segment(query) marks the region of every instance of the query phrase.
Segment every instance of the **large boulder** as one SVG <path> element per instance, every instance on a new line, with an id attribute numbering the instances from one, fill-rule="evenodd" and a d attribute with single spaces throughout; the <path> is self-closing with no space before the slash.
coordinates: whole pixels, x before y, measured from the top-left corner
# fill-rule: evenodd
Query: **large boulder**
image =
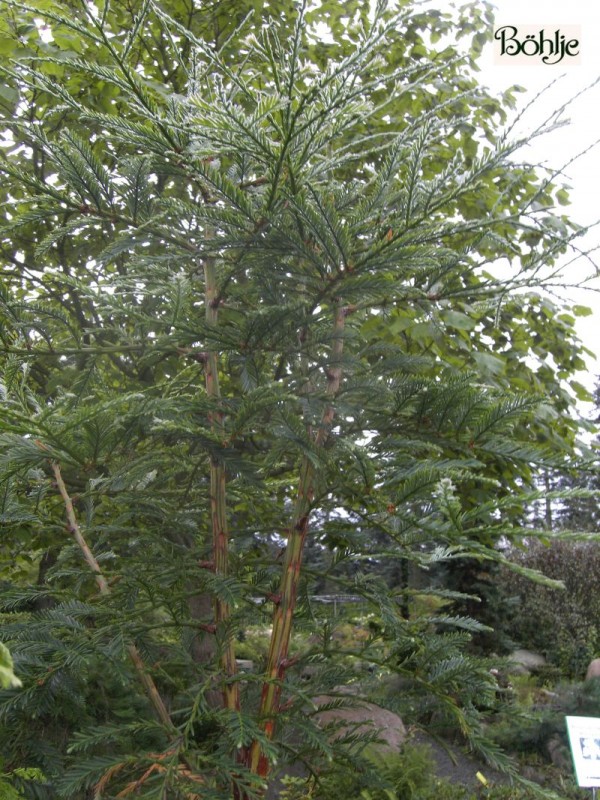
<path id="1" fill-rule="evenodd" d="M 337 739 L 349 733 L 376 735 L 380 741 L 371 745 L 373 751 L 380 754 L 392 753 L 398 753 L 407 735 L 406 729 L 400 717 L 395 713 L 367 701 L 349 697 L 343 706 L 319 711 L 315 716 L 318 723 L 322 728 L 329 725 L 335 728 L 332 739 Z M 316 697 L 313 701 L 317 707 L 327 705 L 340 698 L 323 695 Z"/>
<path id="2" fill-rule="evenodd" d="M 547 665 L 546 659 L 541 655 L 525 649 L 517 649 L 508 657 L 509 665 L 509 674 L 527 674 L 541 670 Z"/>
<path id="3" fill-rule="evenodd" d="M 586 676 L 586 680 L 589 680 L 593 678 L 600 678 L 600 658 L 594 658 L 590 663 L 587 669 Z"/>
<path id="4" fill-rule="evenodd" d="M 369 748 L 374 756 L 398 753 L 407 735 L 405 727 L 400 717 L 388 710 L 353 695 L 353 687 L 340 687 L 339 693 L 334 696 L 322 695 L 315 697 L 312 702 L 318 707 L 327 705 L 340 700 L 340 695 L 344 696 L 344 706 L 316 712 L 315 716 L 316 722 L 322 727 L 332 724 L 331 740 L 335 740 L 349 733 L 364 733 L 376 736 L 380 741 L 370 744 Z M 306 777 L 308 773 L 304 764 L 299 761 L 292 763 L 280 763 L 271 778 L 265 800 L 278 800 L 283 788 L 281 779 L 285 776 Z"/>

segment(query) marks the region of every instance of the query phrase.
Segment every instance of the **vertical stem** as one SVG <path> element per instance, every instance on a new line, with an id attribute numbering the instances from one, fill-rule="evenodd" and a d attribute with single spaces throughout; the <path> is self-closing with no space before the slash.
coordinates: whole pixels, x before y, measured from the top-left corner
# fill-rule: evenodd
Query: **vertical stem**
<path id="1" fill-rule="evenodd" d="M 552 502 L 549 496 L 549 492 L 552 490 L 549 471 L 547 469 L 544 474 L 545 492 L 546 490 L 545 503 L 545 526 L 546 530 L 551 531 L 553 530 L 553 525 Z"/>
<path id="2" fill-rule="evenodd" d="M 274 735 L 275 717 L 278 711 L 283 682 L 289 663 L 288 655 L 301 571 L 304 546 L 309 527 L 309 517 L 314 495 L 315 466 L 305 455 L 301 462 L 296 502 L 287 532 L 287 540 L 278 597 L 274 607 L 272 632 L 265 676 L 261 695 L 260 716 L 264 732 L 269 739 Z M 327 378 L 326 398 L 333 400 L 340 388 L 342 373 L 341 364 L 345 318 L 349 310 L 338 301 L 333 325 L 333 342 Z M 334 406 L 329 401 L 322 413 L 320 425 L 314 437 L 315 448 L 321 449 L 327 441 L 335 414 Z M 254 741 L 250 747 L 247 762 L 251 771 L 265 778 L 269 770 L 269 763 L 258 742 Z"/>
<path id="3" fill-rule="evenodd" d="M 64 482 L 59 464 L 53 460 L 51 466 L 58 489 L 64 502 L 69 529 L 93 573 L 101 595 L 106 596 L 110 594 L 110 588 L 103 574 L 100 566 L 87 543 L 76 518 L 72 500 Z M 163 700 L 152 678 L 147 672 L 140 654 L 134 644 L 129 644 L 126 649 L 141 682 L 151 702 L 160 721 L 166 726 L 172 729 L 174 726 Z"/>
<path id="4" fill-rule="evenodd" d="M 229 536 L 227 516 L 226 476 L 224 466 L 213 456 L 210 465 L 210 496 L 214 570 L 217 575 L 227 576 L 229 566 Z M 238 683 L 228 683 L 227 679 L 235 676 L 237 670 L 234 643 L 226 627 L 231 615 L 229 604 L 216 597 L 215 602 L 215 619 L 217 634 L 221 631 L 225 631 L 225 641 L 221 643 L 220 662 L 226 681 L 223 685 L 223 701 L 226 708 L 238 711 L 240 707 Z M 218 307 L 219 303 L 214 258 L 206 258 L 204 262 L 206 318 L 208 325 L 216 326 L 218 322 Z M 217 405 L 221 399 L 217 353 L 211 348 L 207 355 L 205 369 L 205 381 L 207 394 Z M 213 432 L 224 433 L 222 412 L 218 409 L 210 417 Z"/>

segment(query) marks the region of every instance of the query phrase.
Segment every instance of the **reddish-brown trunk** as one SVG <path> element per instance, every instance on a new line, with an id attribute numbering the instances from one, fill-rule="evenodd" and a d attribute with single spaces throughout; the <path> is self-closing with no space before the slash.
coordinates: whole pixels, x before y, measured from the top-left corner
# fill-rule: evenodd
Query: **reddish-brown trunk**
<path id="1" fill-rule="evenodd" d="M 275 717 L 279 710 L 284 678 L 291 663 L 288 658 L 292 627 L 300 579 L 304 546 L 309 527 L 309 516 L 314 498 L 315 467 L 309 458 L 305 456 L 301 464 L 295 508 L 287 533 L 287 541 L 277 602 L 274 607 L 272 632 L 264 682 L 261 695 L 260 714 L 262 728 L 267 738 L 272 738 L 275 728 Z M 343 335 L 346 315 L 349 311 L 339 304 L 336 310 L 333 333 L 333 342 L 330 364 L 327 374 L 326 396 L 332 400 L 340 389 L 342 372 L 340 363 L 343 350 Z M 268 776 L 270 763 L 256 740 L 247 751 L 245 763 L 251 771 L 263 778 Z M 314 438 L 315 447 L 321 449 L 328 438 L 335 413 L 333 406 L 329 403 L 323 412 L 320 425 Z"/>
<path id="2" fill-rule="evenodd" d="M 226 476 L 224 466 L 215 458 L 211 458 L 210 467 L 210 501 L 214 570 L 217 575 L 226 576 L 229 570 L 229 533 L 228 529 Z M 222 690 L 223 703 L 225 707 L 235 711 L 240 709 L 239 689 L 238 684 L 229 682 L 237 672 L 234 644 L 227 632 L 225 641 L 219 642 L 218 637 L 225 630 L 231 615 L 231 610 L 228 604 L 217 597 L 214 601 L 214 611 L 217 639 L 220 649 L 220 664 L 223 675 Z M 222 415 L 218 408 L 221 397 L 219 381 L 218 360 L 216 352 L 210 350 L 205 361 L 205 382 L 207 394 L 217 408 L 209 415 L 213 432 L 224 435 Z M 206 321 L 213 326 L 218 324 L 218 298 L 214 259 L 207 258 L 204 263 Z"/>

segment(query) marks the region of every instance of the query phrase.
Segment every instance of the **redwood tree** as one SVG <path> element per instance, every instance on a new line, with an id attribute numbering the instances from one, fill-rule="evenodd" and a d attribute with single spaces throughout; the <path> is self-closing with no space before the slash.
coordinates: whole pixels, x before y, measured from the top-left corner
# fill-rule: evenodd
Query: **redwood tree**
<path id="1" fill-rule="evenodd" d="M 393 591 L 359 566 L 364 559 L 411 561 L 420 567 L 461 558 L 500 562 L 497 539 L 520 534 L 519 513 L 536 494 L 530 487 L 539 465 L 554 469 L 573 454 L 576 425 L 564 416 L 570 397 L 563 380 L 583 363 L 572 326 L 537 313 L 552 306 L 539 293 L 543 276 L 580 230 L 555 212 L 564 192 L 517 158 L 520 144 L 495 126 L 503 107 L 478 86 L 471 73 L 473 52 L 429 51 L 420 31 L 432 25 L 432 41 L 452 28 L 444 14 L 378 9 L 342 19 L 328 2 L 313 12 L 285 3 L 280 20 L 232 19 L 218 11 L 140 3 L 128 25 L 129 7 L 41 4 L 10 6 L 4 49 L 25 36 L 28 53 L 13 48 L 4 97 L 14 118 L 5 120 L 2 329 L 3 409 L 1 445 L 3 548 L 18 565 L 3 593 L 4 631 L 25 687 L 1 694 L 8 769 L 32 765 L 47 777 L 29 791 L 69 797 L 94 796 L 260 797 L 282 752 L 316 766 L 331 755 L 331 744 L 315 723 L 299 666 L 317 664 L 321 693 L 356 678 L 352 661 L 407 675 L 493 760 L 501 757 L 482 738 L 475 705 L 494 691 L 486 671 L 463 652 L 476 620 L 444 614 L 410 619 L 411 585 Z M 368 638 L 340 653 L 310 600 L 312 574 L 302 566 L 308 539 L 328 555 L 328 574 L 343 590 L 361 595 L 379 617 Z M 269 626 L 270 640 L 266 661 L 253 674 L 238 671 L 238 639 L 256 622 Z M 541 348 L 555 349 L 556 371 L 540 372 L 529 358 Z M 314 628 L 310 647 L 294 652 L 293 625 Z M 521 314 L 541 331 L 541 345 L 508 319 Z M 486 35 L 480 8 L 470 29 L 476 51 Z M 332 46 L 315 41 L 319 15 L 331 25 Z M 538 391 L 510 392 L 517 375 Z M 509 273 L 495 268 L 500 255 L 512 259 Z M 353 578 L 338 566 L 345 561 L 357 566 Z M 361 745 L 351 736 L 338 751 Z M 456 596 L 437 589 L 440 601 Z"/>

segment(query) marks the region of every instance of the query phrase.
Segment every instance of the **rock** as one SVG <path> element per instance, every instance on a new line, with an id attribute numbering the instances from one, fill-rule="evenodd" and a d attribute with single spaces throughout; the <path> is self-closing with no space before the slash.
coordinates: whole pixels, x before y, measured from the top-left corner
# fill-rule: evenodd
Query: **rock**
<path id="1" fill-rule="evenodd" d="M 558 735 L 554 735 L 546 744 L 546 748 L 552 764 L 563 771 L 570 771 L 572 768 L 572 764 L 569 749 Z"/>
<path id="2" fill-rule="evenodd" d="M 508 664 L 507 673 L 512 676 L 531 675 L 530 670 L 521 664 L 515 662 Z"/>
<path id="3" fill-rule="evenodd" d="M 541 655 L 525 649 L 520 649 L 515 651 L 508 657 L 509 663 L 509 670 L 510 674 L 527 674 L 541 669 L 547 665 L 546 659 Z"/>
<path id="4" fill-rule="evenodd" d="M 392 753 L 398 753 L 407 736 L 406 730 L 399 716 L 388 710 L 367 701 L 355 697 L 349 692 L 350 687 L 344 687 L 342 693 L 346 695 L 343 699 L 346 706 L 315 713 L 315 721 L 322 727 L 328 724 L 341 723 L 332 733 L 331 739 L 335 740 L 347 733 L 359 733 L 376 734 L 382 741 L 376 744 L 370 745 L 374 754 L 386 755 Z M 308 773 L 305 765 L 299 761 L 291 763 L 281 763 L 271 776 L 265 800 L 278 800 L 283 789 L 282 776 L 306 777 Z M 313 703 L 318 706 L 340 700 L 340 696 L 322 695 L 313 698 Z M 355 692 L 355 687 L 350 688 Z"/>
<path id="5" fill-rule="evenodd" d="M 587 669 L 586 676 L 586 681 L 591 679 L 600 677 L 600 658 L 596 658 L 591 661 Z"/>
<path id="6" fill-rule="evenodd" d="M 382 754 L 387 753 L 398 753 L 407 735 L 406 729 L 400 717 L 396 714 L 373 703 L 358 699 L 354 699 L 342 707 L 319 712 L 314 716 L 321 727 L 334 723 L 340 723 L 332 737 L 334 740 L 348 733 L 361 733 L 376 734 L 381 741 L 372 745 L 374 751 Z M 314 698 L 313 702 L 318 706 L 327 704 L 340 698 L 324 695 Z"/>

